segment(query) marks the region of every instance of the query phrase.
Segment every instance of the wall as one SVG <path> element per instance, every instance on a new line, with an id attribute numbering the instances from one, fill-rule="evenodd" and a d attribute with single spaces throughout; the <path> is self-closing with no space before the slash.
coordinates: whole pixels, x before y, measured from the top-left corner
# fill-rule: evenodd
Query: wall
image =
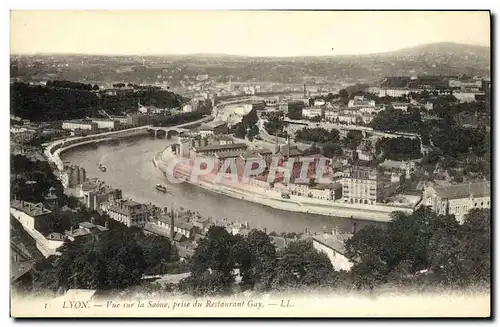
<path id="1" fill-rule="evenodd" d="M 65 243 L 61 241 L 48 240 L 38 231 L 34 228 L 33 224 L 34 218 L 21 211 L 10 207 L 10 212 L 14 218 L 18 220 L 26 231 L 36 241 L 37 247 L 45 257 L 52 255 L 59 255 L 62 254 L 56 250 Z"/>
<path id="2" fill-rule="evenodd" d="M 338 271 L 341 270 L 350 271 L 353 265 L 354 264 L 350 262 L 348 258 L 330 248 L 315 240 L 313 240 L 313 247 L 317 250 L 326 254 L 330 260 L 334 269 L 334 270 Z"/>

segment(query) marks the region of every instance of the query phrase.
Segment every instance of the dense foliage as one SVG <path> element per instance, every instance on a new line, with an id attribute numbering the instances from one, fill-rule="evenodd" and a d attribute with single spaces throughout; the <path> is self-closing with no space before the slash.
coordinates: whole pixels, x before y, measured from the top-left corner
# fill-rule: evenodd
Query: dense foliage
<path id="1" fill-rule="evenodd" d="M 361 131 L 355 130 L 350 130 L 342 141 L 344 147 L 348 148 L 353 150 L 360 146 L 361 143 L 363 139 L 363 135 Z"/>
<path id="2" fill-rule="evenodd" d="M 48 163 L 44 161 L 32 161 L 21 155 L 11 155 L 10 159 L 11 187 L 11 198 L 15 198 L 33 202 L 43 202 L 51 187 L 55 187 L 55 192 L 59 198 L 63 197 L 63 187 L 60 181 L 57 179 Z"/>
<path id="3" fill-rule="evenodd" d="M 275 114 L 273 115 L 269 115 L 269 116 L 268 120 L 264 123 L 264 127 L 266 131 L 269 135 L 281 137 L 286 137 L 285 124 L 282 119 L 280 115 Z"/>
<path id="4" fill-rule="evenodd" d="M 351 272 L 355 285 L 359 288 L 373 288 L 386 282 L 422 284 L 422 278 L 427 283 L 463 286 L 490 281 L 490 236 L 490 211 L 483 209 L 474 209 L 466 216 L 464 225 L 459 225 L 454 216 L 438 216 L 429 209 L 423 208 L 410 215 L 405 215 L 401 213 L 394 213 L 392 221 L 386 228 L 374 227 L 364 228 L 347 241 L 346 246 L 347 253 L 358 260 Z"/>
<path id="5" fill-rule="evenodd" d="M 390 107 L 387 108 L 387 109 L 378 113 L 371 123 L 371 127 L 376 130 L 394 132 L 402 132 L 417 133 L 420 131 L 422 123 L 421 119 L 420 112 L 416 111 L 410 111 L 406 113 L 400 110 L 396 110 Z"/>
<path id="6" fill-rule="evenodd" d="M 91 84 L 80 83 L 78 82 L 74 82 L 63 80 L 49 80 L 51 81 L 47 81 L 46 86 L 48 87 L 63 88 L 75 89 L 86 90 L 90 91 L 91 90 L 99 90 L 99 86 L 97 85 L 92 86 Z"/>
<path id="7" fill-rule="evenodd" d="M 410 138 L 400 137 L 398 138 L 382 138 L 378 140 L 375 147 L 377 155 L 382 154 L 385 159 L 395 160 L 400 161 L 406 160 L 417 159 L 421 157 L 421 146 L 419 138 Z"/>
<path id="8" fill-rule="evenodd" d="M 12 114 L 19 117 L 33 121 L 44 121 L 63 120 L 79 118 L 84 118 L 92 115 L 99 104 L 99 99 L 97 95 L 87 90 L 72 88 L 56 88 L 40 86 L 33 86 L 21 83 L 13 83 L 10 87 L 11 100 L 10 105 Z"/>
<path id="9" fill-rule="evenodd" d="M 223 227 L 211 227 L 205 239 L 200 242 L 192 259 L 191 276 L 181 281 L 179 286 L 182 291 L 196 295 L 210 295 L 229 292 L 234 284 L 237 268 L 241 277 L 240 286 L 244 289 L 255 289 L 261 291 L 291 289 L 304 287 L 330 285 L 335 282 L 335 273 L 327 255 L 317 252 L 309 241 L 298 241 L 289 243 L 284 249 L 277 251 L 269 236 L 264 232 L 253 230 L 246 236 L 236 235 L 230 235 Z"/>
<path id="10" fill-rule="evenodd" d="M 140 283 L 143 274 L 164 274 L 169 272 L 171 264 L 178 260 L 177 252 L 167 238 L 152 235 L 144 236 L 140 230 L 126 229 L 111 229 L 108 233 L 100 234 L 98 238 L 87 240 L 71 242 L 67 241 L 60 257 L 56 258 L 50 266 L 39 266 L 35 272 L 33 285 L 34 290 L 49 289 L 56 290 L 61 289 L 66 290 L 71 288 L 105 290 L 123 289 Z"/>
<path id="11" fill-rule="evenodd" d="M 252 109 L 247 115 L 243 116 L 242 121 L 236 125 L 235 137 L 243 139 L 246 138 L 251 141 L 259 134 L 259 129 L 257 125 L 258 121 L 258 118 L 256 109 Z"/>
<path id="12" fill-rule="evenodd" d="M 184 99 L 179 95 L 168 91 L 149 89 L 127 92 L 119 92 L 115 95 L 103 94 L 99 96 L 94 92 L 95 88 L 92 85 L 66 81 L 49 81 L 46 86 L 34 86 L 23 83 L 12 83 L 10 87 L 11 93 L 11 113 L 19 117 L 33 121 L 47 121 L 77 119 L 94 116 L 99 109 L 105 109 L 109 114 L 120 115 L 126 112 L 136 111 L 138 107 L 138 102 L 144 105 L 152 105 L 161 108 L 171 108 L 180 107 Z"/>

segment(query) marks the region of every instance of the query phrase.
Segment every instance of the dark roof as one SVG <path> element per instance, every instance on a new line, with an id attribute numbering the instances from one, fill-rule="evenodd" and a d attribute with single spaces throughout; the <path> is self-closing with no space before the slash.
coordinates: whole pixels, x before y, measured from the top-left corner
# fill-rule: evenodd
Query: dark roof
<path id="1" fill-rule="evenodd" d="M 174 241 L 179 242 L 184 241 L 182 240 L 186 238 L 183 234 L 179 233 L 176 233 L 174 237 Z"/>
<path id="2" fill-rule="evenodd" d="M 468 198 L 469 196 L 478 197 L 489 196 L 491 191 L 491 187 L 490 182 L 476 182 L 474 183 L 470 183 L 454 185 L 442 187 L 436 187 L 436 191 L 441 198 L 453 199 L 464 198 Z"/>
<path id="3" fill-rule="evenodd" d="M 235 143 L 233 144 L 213 144 L 198 148 L 195 148 L 196 152 L 202 152 L 218 150 L 235 149 L 246 149 L 247 145 L 243 143 Z"/>
<path id="4" fill-rule="evenodd" d="M 243 154 L 242 153 L 241 150 L 236 150 L 232 151 L 220 153 L 217 153 L 216 156 L 218 158 L 224 159 L 225 158 L 234 158 L 238 157 Z"/>
<path id="5" fill-rule="evenodd" d="M 35 265 L 35 262 L 31 256 L 24 248 L 21 243 L 17 244 L 11 241 L 11 256 L 10 275 L 12 283 L 33 269 Z"/>
<path id="6" fill-rule="evenodd" d="M 27 201 L 13 200 L 11 202 L 11 207 L 19 210 L 22 211 L 32 217 L 42 216 L 43 215 L 49 214 L 52 212 L 51 211 L 45 208 L 42 203 L 32 203 Z"/>
<path id="7" fill-rule="evenodd" d="M 273 151 L 269 149 L 259 149 L 254 151 L 257 153 L 260 154 L 273 154 Z"/>
<path id="8" fill-rule="evenodd" d="M 342 184 L 338 183 L 332 183 L 330 184 L 318 184 L 311 187 L 313 189 L 318 189 L 322 190 L 327 189 L 334 189 L 332 190 L 338 189 L 342 189 Z"/>

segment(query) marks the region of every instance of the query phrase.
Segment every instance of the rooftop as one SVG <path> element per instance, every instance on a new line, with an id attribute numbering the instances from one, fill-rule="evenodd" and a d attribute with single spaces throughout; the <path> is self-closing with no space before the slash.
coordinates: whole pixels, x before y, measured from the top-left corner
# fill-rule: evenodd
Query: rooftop
<path id="1" fill-rule="evenodd" d="M 213 144 L 198 148 L 195 148 L 196 152 L 204 152 L 221 150 L 238 149 L 246 149 L 247 145 L 243 143 L 235 143 L 233 144 Z"/>
<path id="2" fill-rule="evenodd" d="M 436 190 L 440 197 L 450 199 L 468 198 L 470 196 L 477 197 L 490 196 L 491 191 L 491 187 L 490 182 L 475 182 L 473 183 L 468 183 L 446 186 L 442 187 L 438 186 L 437 185 Z"/>
<path id="3" fill-rule="evenodd" d="M 11 207 L 19 210 L 22 211 L 32 217 L 42 216 L 43 215 L 49 214 L 52 212 L 51 211 L 45 208 L 42 203 L 32 203 L 27 201 L 17 200 L 12 200 L 11 203 Z"/>
<path id="4" fill-rule="evenodd" d="M 222 159 L 231 158 L 236 158 L 242 155 L 242 154 L 241 150 L 232 150 L 234 151 L 230 151 L 216 154 L 216 158 Z"/>
<path id="5" fill-rule="evenodd" d="M 193 225 L 187 221 L 178 219 L 174 219 L 174 226 L 185 230 L 190 230 L 195 227 Z M 160 215 L 158 218 L 159 220 L 169 224 L 171 223 L 171 217 L 167 215 Z"/>
<path id="6" fill-rule="evenodd" d="M 334 235 L 330 234 L 325 234 L 321 235 L 315 235 L 313 236 L 313 240 L 322 244 L 332 249 L 336 252 L 346 256 L 345 241 L 350 238 L 353 234 L 338 234 Z"/>
<path id="7" fill-rule="evenodd" d="M 216 128 L 220 126 L 226 125 L 227 123 L 223 121 L 214 121 L 206 123 L 201 126 L 200 125 L 200 130 L 205 129 L 210 129 Z"/>

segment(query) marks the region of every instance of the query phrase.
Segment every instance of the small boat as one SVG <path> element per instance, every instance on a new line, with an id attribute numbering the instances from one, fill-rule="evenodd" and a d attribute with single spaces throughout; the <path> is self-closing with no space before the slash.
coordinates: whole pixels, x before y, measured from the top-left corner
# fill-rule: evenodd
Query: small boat
<path id="1" fill-rule="evenodd" d="M 167 192 L 167 188 L 164 186 L 160 184 L 157 184 L 155 188 L 159 191 L 165 193 Z"/>
<path id="2" fill-rule="evenodd" d="M 106 172 L 107 168 L 106 170 L 106 167 L 101 164 L 100 163 L 99 168 L 102 172 Z"/>

